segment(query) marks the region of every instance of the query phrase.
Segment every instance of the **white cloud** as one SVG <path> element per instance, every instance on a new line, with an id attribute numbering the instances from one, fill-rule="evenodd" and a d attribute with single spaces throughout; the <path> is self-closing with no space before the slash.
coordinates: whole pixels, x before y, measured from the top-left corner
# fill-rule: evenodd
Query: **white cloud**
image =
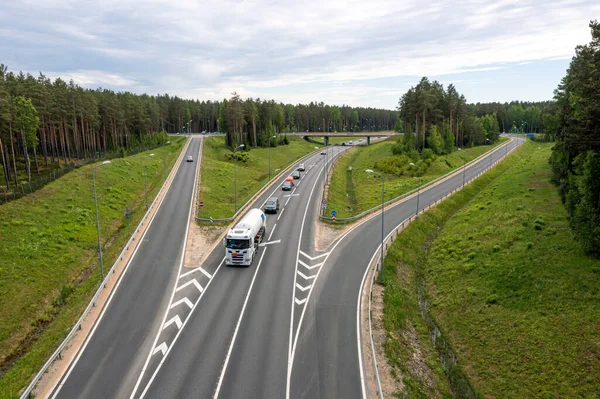
<path id="1" fill-rule="evenodd" d="M 512 63 L 524 65 L 537 60 L 569 59 L 573 54 L 575 45 L 589 42 L 588 20 L 600 17 L 600 6 L 596 0 L 571 1 L 553 0 L 468 0 L 464 1 L 442 0 L 427 4 L 416 0 L 335 0 L 277 1 L 249 0 L 245 1 L 147 0 L 68 0 L 28 0 L 6 4 L 0 12 L 0 52 L 16 63 L 11 68 L 50 71 L 88 86 L 98 84 L 108 87 L 138 91 L 142 89 L 204 99 L 222 98 L 233 91 L 263 98 L 279 93 L 292 103 L 307 99 L 343 103 L 364 101 L 364 105 L 379 104 L 374 96 L 391 96 L 398 88 L 366 90 L 370 81 L 411 76 L 415 84 L 419 77 L 491 71 Z M 307 94 L 295 91 L 298 85 L 320 85 L 324 88 Z M 358 84 L 362 91 L 354 94 Z"/>

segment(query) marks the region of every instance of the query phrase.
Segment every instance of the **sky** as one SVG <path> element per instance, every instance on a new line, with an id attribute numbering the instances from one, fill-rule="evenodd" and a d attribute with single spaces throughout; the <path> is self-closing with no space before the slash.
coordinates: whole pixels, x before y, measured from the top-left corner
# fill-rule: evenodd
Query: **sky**
<path id="1" fill-rule="evenodd" d="M 424 75 L 446 85 L 453 83 L 469 102 L 550 100 L 579 44 L 587 44 L 591 40 L 589 20 L 600 19 L 600 0 L 444 0 L 424 2 L 417 0 L 252 0 L 248 1 L 138 0 L 5 0 L 0 8 L 0 62 L 8 66 L 9 70 L 69 79 L 84 87 L 153 94 L 164 93 L 202 100 L 222 100 L 235 91 L 244 98 L 251 97 L 296 104 L 320 101 L 330 104 L 396 109 L 400 97 Z"/>

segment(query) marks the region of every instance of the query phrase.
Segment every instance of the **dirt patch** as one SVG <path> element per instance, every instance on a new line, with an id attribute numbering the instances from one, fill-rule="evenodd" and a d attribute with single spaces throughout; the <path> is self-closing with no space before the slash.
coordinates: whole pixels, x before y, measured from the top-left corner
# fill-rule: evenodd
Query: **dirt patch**
<path id="1" fill-rule="evenodd" d="M 228 226 L 218 226 L 204 225 L 200 226 L 197 222 L 194 221 L 190 223 L 184 263 L 184 267 L 193 268 L 200 266 L 211 252 L 219 237 L 225 230 Z"/>

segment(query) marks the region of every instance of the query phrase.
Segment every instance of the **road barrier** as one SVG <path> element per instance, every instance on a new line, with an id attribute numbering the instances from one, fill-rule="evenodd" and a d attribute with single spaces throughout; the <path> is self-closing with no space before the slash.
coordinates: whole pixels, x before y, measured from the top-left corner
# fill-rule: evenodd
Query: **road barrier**
<path id="1" fill-rule="evenodd" d="M 378 247 L 370 261 L 367 270 L 373 270 L 370 283 L 368 301 L 368 313 L 369 335 L 371 349 L 371 353 L 373 360 L 373 368 L 377 385 L 377 392 L 380 399 L 384 399 L 379 375 L 373 338 L 371 311 L 372 288 L 377 275 L 382 272 L 383 265 L 381 263 L 381 249 L 385 259 L 387 252 L 399 234 L 408 224 L 417 219 L 419 215 L 436 206 L 453 194 L 460 190 L 463 186 L 459 188 L 456 188 L 431 204 L 421 210 L 417 210 L 416 214 L 404 220 L 399 224 L 389 233 Z M 511 149 L 506 151 L 504 157 L 492 163 L 486 168 L 472 178 L 465 182 L 465 186 L 470 183 L 496 165 L 501 160 L 518 147 L 516 146 Z M 503 145 L 496 148 L 470 162 L 474 162 L 481 158 L 491 154 L 491 153 L 504 147 Z M 402 198 L 410 193 L 407 193 L 397 198 Z M 362 284 L 360 291 L 362 296 L 363 288 Z M 504 144 L 508 145 L 512 140 Z M 438 177 L 435 181 L 442 179 Z M 456 171 L 447 174 L 455 173 Z M 433 180 L 429 185 L 434 182 Z M 395 200 L 391 200 L 390 203 Z"/>
<path id="2" fill-rule="evenodd" d="M 130 245 L 134 244 L 137 235 L 150 214 L 155 211 L 155 206 L 159 205 L 164 197 L 163 192 L 171 183 L 191 141 L 189 140 L 181 151 L 180 155 L 177 160 L 153 201 L 149 206 L 147 211 L 142 218 L 136 229 L 106 275 L 83 313 L 71 330 L 67 336 L 37 374 L 29 385 L 21 395 L 21 399 L 31 398 L 33 390 L 41 378 L 56 359 L 63 360 L 61 355 L 68 343 L 81 328 L 82 323 L 91 310 L 96 306 L 96 302 L 106 285 L 108 281 L 115 273 L 117 267 L 122 260 L 125 254 L 129 249 Z M 136 245 L 140 245 L 138 240 Z"/>
<path id="3" fill-rule="evenodd" d="M 477 157 L 463 166 L 433 180 L 424 184 L 421 186 L 399 196 L 385 202 L 383 206 L 387 206 L 412 195 L 419 191 L 431 186 L 442 180 L 446 179 L 454 174 L 460 173 L 462 169 L 468 167 L 495 152 L 499 151 L 509 145 L 514 140 L 512 139 L 507 142 Z M 350 222 L 355 221 L 367 215 L 380 209 L 382 205 L 378 205 L 357 215 L 346 218 L 337 218 L 337 222 Z M 322 215 L 318 216 L 321 221 L 330 221 L 332 220 L 328 217 Z M 503 158 L 510 152 L 514 149 L 507 151 Z M 491 166 L 495 165 L 498 161 L 495 161 Z M 488 171 L 489 167 L 484 170 Z"/>

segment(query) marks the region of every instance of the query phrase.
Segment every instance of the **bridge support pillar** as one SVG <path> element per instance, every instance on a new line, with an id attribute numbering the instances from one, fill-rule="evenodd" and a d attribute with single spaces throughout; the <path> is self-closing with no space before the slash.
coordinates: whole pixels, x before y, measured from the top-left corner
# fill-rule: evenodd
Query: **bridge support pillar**
<path id="1" fill-rule="evenodd" d="M 327 146 L 329 145 L 329 138 L 328 136 L 324 136 L 324 145 Z"/>
<path id="2" fill-rule="evenodd" d="M 370 141 L 371 137 L 369 136 L 367 136 L 367 145 L 370 145 Z"/>

